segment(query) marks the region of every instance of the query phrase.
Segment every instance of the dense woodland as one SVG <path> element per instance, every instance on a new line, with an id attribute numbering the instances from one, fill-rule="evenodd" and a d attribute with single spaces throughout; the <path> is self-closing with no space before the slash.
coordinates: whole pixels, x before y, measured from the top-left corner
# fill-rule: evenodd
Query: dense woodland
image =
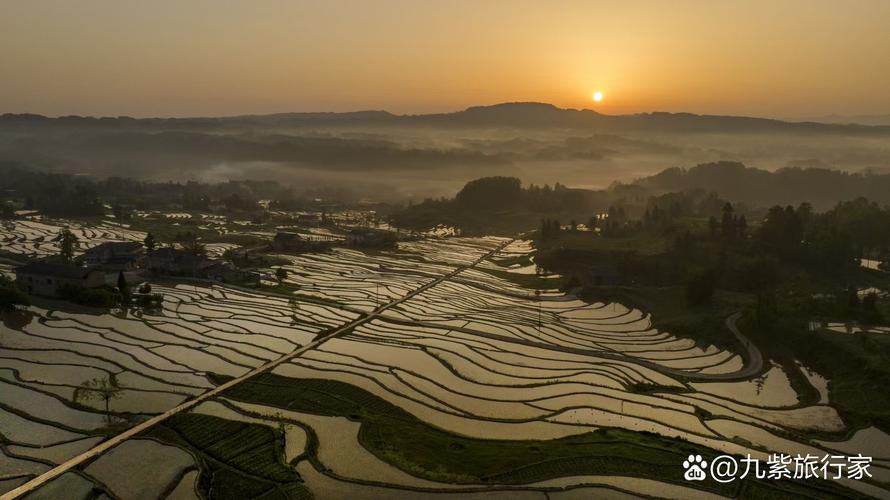
<path id="1" fill-rule="evenodd" d="M 13 162 L 0 163 L 0 206 L 4 207 L 0 216 L 11 217 L 16 209 L 37 210 L 46 215 L 64 217 L 103 216 L 107 211 L 106 204 L 112 208 L 117 217 L 133 210 L 171 210 L 256 214 L 263 211 L 260 201 L 269 201 L 269 209 L 298 210 L 339 205 L 341 198 L 337 190 L 306 188 L 299 191 L 275 181 L 261 180 L 228 181 L 219 183 L 187 182 L 151 182 L 122 177 L 97 178 L 34 170 Z"/>
<path id="2" fill-rule="evenodd" d="M 714 200 L 732 200 L 737 214 L 762 218 L 770 206 L 805 205 L 816 211 L 827 211 L 839 203 L 862 198 L 881 204 L 890 203 L 890 175 L 865 173 L 856 174 L 821 168 L 787 168 L 772 172 L 748 167 L 738 162 L 720 162 L 699 165 L 689 169 L 672 168 L 630 183 L 616 183 L 604 190 L 572 189 L 561 184 L 521 186 L 519 179 L 503 177 L 484 178 L 469 182 L 453 199 L 427 199 L 399 213 L 396 221 L 405 227 L 420 229 L 440 223 L 452 224 L 472 232 L 500 231 L 506 233 L 534 229 L 542 218 L 557 219 L 568 225 L 573 219 L 578 223 L 587 223 L 593 215 L 604 213 L 611 207 L 620 212 L 622 216 L 643 221 L 646 211 L 658 219 L 665 212 L 675 215 L 679 213 L 720 217 L 721 204 Z M 694 207 L 689 204 L 704 204 L 708 206 Z"/>
<path id="3" fill-rule="evenodd" d="M 637 180 L 631 184 L 651 190 L 664 192 L 701 189 L 718 193 L 723 197 L 755 206 L 766 206 L 808 203 L 820 210 L 827 210 L 839 202 L 864 197 L 883 204 L 890 203 L 890 174 L 867 171 L 853 173 L 821 167 L 808 167 L 793 166 L 771 171 L 750 167 L 738 162 L 723 161 L 698 165 L 691 168 L 670 168 L 652 176 Z"/>

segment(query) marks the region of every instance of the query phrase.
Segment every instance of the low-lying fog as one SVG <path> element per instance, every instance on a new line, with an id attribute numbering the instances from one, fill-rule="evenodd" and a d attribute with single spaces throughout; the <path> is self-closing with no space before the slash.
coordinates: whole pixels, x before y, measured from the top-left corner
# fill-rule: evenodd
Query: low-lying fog
<path id="1" fill-rule="evenodd" d="M 753 167 L 773 170 L 789 166 L 824 167 L 850 171 L 890 171 L 890 134 L 859 129 L 832 131 L 799 127 L 785 132 L 767 121 L 761 132 L 758 124 L 740 132 L 734 128 L 675 132 L 662 123 L 659 130 L 635 130 L 625 124 L 611 131 L 608 123 L 588 127 L 528 126 L 456 125 L 448 123 L 396 124 L 375 121 L 302 123 L 296 127 L 259 117 L 256 122 L 236 119 L 186 121 L 111 119 L 83 123 L 64 119 L 10 122 L 8 115 L 0 126 L 0 161 L 17 161 L 37 168 L 99 176 L 125 176 L 151 180 L 216 181 L 247 179 L 274 179 L 296 187 L 327 186 L 352 191 L 357 198 L 389 201 L 451 195 L 471 179 L 489 175 L 508 175 L 521 178 L 524 183 L 551 184 L 558 182 L 575 187 L 603 188 L 615 181 L 628 181 L 674 167 L 723 160 L 739 161 Z"/>

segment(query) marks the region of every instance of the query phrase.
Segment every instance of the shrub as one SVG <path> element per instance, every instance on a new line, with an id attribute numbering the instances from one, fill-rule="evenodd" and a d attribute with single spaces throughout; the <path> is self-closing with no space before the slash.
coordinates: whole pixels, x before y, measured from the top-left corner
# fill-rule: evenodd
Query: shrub
<path id="1" fill-rule="evenodd" d="M 121 295 L 117 292 L 102 288 L 84 289 L 76 296 L 75 302 L 80 304 L 94 307 L 107 308 L 116 307 L 121 301 Z"/>
<path id="2" fill-rule="evenodd" d="M 26 306 L 30 305 L 30 299 L 28 295 L 13 286 L 6 286 L 0 285 L 0 309 L 12 309 L 18 306 Z"/>
<path id="3" fill-rule="evenodd" d="M 163 301 L 163 295 L 161 294 L 141 293 L 133 296 L 132 301 L 134 305 L 144 308 L 155 308 L 160 307 Z"/>
<path id="4" fill-rule="evenodd" d="M 120 304 L 122 300 L 122 296 L 118 291 L 108 287 L 85 289 L 74 286 L 63 286 L 59 291 L 60 296 L 72 302 L 83 305 L 100 308 L 111 308 Z"/>

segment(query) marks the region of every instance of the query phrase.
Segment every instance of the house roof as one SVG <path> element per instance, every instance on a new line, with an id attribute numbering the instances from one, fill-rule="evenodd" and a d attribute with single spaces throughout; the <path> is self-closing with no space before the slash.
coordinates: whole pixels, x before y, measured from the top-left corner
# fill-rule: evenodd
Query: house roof
<path id="1" fill-rule="evenodd" d="M 162 247 L 149 252 L 149 256 L 151 257 L 168 258 L 172 258 L 183 251 L 170 247 Z"/>
<path id="2" fill-rule="evenodd" d="M 149 253 L 149 259 L 157 259 L 164 260 L 176 265 L 184 267 L 195 267 L 201 269 L 214 265 L 221 261 L 217 259 L 212 259 L 202 255 L 196 255 L 180 249 L 166 247 L 155 250 Z"/>
<path id="3" fill-rule="evenodd" d="M 15 269 L 16 273 L 44 276 L 69 279 L 82 279 L 89 275 L 93 270 L 68 264 L 64 264 L 44 262 L 34 262 L 21 266 Z"/>
<path id="4" fill-rule="evenodd" d="M 127 241 L 125 242 L 107 242 L 90 248 L 84 251 L 87 253 L 100 252 L 109 250 L 113 253 L 126 253 L 133 252 L 142 248 L 143 244 L 141 242 Z"/>
<path id="5" fill-rule="evenodd" d="M 128 265 L 141 259 L 144 254 L 143 245 L 138 242 L 107 242 L 85 250 L 85 257 L 90 265 L 94 261 L 99 262 L 103 265 Z"/>
<path id="6" fill-rule="evenodd" d="M 303 238 L 298 233 L 288 232 L 284 232 L 280 231 L 275 235 L 274 240 L 302 240 Z"/>

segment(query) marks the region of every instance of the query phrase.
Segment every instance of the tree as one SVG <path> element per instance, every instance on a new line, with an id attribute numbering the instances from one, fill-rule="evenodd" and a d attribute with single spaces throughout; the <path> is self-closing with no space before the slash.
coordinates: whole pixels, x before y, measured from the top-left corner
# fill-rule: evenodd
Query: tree
<path id="1" fill-rule="evenodd" d="M 755 255 L 753 256 L 744 256 L 737 259 L 734 263 L 733 275 L 733 280 L 738 288 L 745 291 L 752 291 L 756 292 L 773 290 L 779 283 L 781 275 L 781 267 L 778 260 L 774 257 L 770 255 Z"/>
<path id="2" fill-rule="evenodd" d="M 521 182 L 518 178 L 510 177 L 485 177 L 468 182 L 455 197 L 455 201 L 462 207 L 478 209 L 497 209 L 516 206 L 520 201 L 522 196 Z"/>
<path id="3" fill-rule="evenodd" d="M 276 278 L 279 283 L 280 284 L 287 279 L 288 273 L 286 269 L 279 266 L 276 270 L 275 274 Z"/>
<path id="4" fill-rule="evenodd" d="M 877 307 L 877 295 L 873 292 L 869 292 L 863 299 L 861 305 L 861 321 L 866 324 L 871 325 L 880 324 L 883 322 L 883 318 Z"/>
<path id="5" fill-rule="evenodd" d="M 747 231 L 747 222 L 746 217 L 743 215 L 737 219 L 737 227 L 738 237 L 744 239 L 746 235 Z"/>
<path id="6" fill-rule="evenodd" d="M 813 222 L 814 218 L 813 209 L 811 204 L 807 202 L 803 202 L 798 206 L 797 213 L 804 231 L 807 231 L 811 226 Z"/>
<path id="7" fill-rule="evenodd" d="M 803 225 L 800 216 L 791 205 L 785 206 L 785 248 L 795 248 L 801 245 L 803 238 Z"/>
<path id="8" fill-rule="evenodd" d="M 189 232 L 184 237 L 182 243 L 183 250 L 197 256 L 202 256 L 206 255 L 206 247 L 199 239 L 195 233 Z"/>
<path id="9" fill-rule="evenodd" d="M 0 275 L 0 309 L 14 309 L 18 306 L 26 306 L 30 305 L 30 299 L 28 295 L 17 289 L 14 282 L 4 276 Z"/>
<path id="10" fill-rule="evenodd" d="M 120 399 L 122 389 L 119 385 L 115 374 L 111 374 L 103 378 L 96 378 L 85 381 L 76 388 L 74 392 L 74 400 L 79 401 L 100 400 L 104 402 L 106 418 L 109 423 L 111 422 L 110 403 L 111 399 Z"/>
<path id="11" fill-rule="evenodd" d="M 236 211 L 249 211 L 254 209 L 258 206 L 256 202 L 245 198 L 236 193 L 233 193 L 220 200 L 223 205 L 225 205 L 226 209 L 231 212 Z"/>
<path id="12" fill-rule="evenodd" d="M 124 271 L 120 271 L 117 280 L 117 287 L 125 303 L 127 301 L 130 295 L 129 288 L 126 278 L 123 272 Z"/>
<path id="13" fill-rule="evenodd" d="M 803 228 L 800 217 L 791 205 L 784 208 L 777 206 L 770 208 L 766 218 L 760 228 L 759 239 L 771 247 L 781 255 L 788 257 L 796 257 L 803 242 Z"/>
<path id="14" fill-rule="evenodd" d="M 0 205 L 0 219 L 12 219 L 15 215 L 15 211 L 14 207 L 10 204 L 6 202 L 2 202 Z"/>
<path id="15" fill-rule="evenodd" d="M 688 279 L 686 285 L 686 293 L 687 303 L 691 306 L 700 306 L 707 305 L 711 303 L 716 285 L 716 277 L 714 271 L 710 270 L 696 274 Z"/>
<path id="16" fill-rule="evenodd" d="M 719 231 L 719 224 L 717 220 L 714 216 L 710 216 L 708 223 L 709 229 L 709 234 L 712 238 L 716 238 Z"/>
<path id="17" fill-rule="evenodd" d="M 205 195 L 199 192 L 200 188 L 199 184 L 189 180 L 185 187 L 186 191 L 182 195 L 181 203 L 184 210 L 195 211 L 205 211 L 209 209 L 210 199 Z"/>
<path id="18" fill-rule="evenodd" d="M 63 229 L 59 236 L 59 241 L 60 251 L 59 255 L 64 262 L 68 263 L 72 262 L 74 255 L 74 251 L 78 243 L 78 239 L 69 229 Z"/>
<path id="19" fill-rule="evenodd" d="M 685 232 L 677 237 L 674 242 L 674 247 L 678 255 L 683 256 L 688 256 L 692 254 L 694 248 L 695 242 L 690 231 L 686 230 Z"/>
<path id="20" fill-rule="evenodd" d="M 557 220 L 549 219 L 544 219 L 541 221 L 540 238 L 543 242 L 544 241 L 555 239 L 559 239 L 560 234 L 561 230 L 561 226 Z"/>
<path id="21" fill-rule="evenodd" d="M 157 243 L 155 238 L 153 234 L 149 232 L 143 241 L 144 245 L 148 251 L 153 251 L 156 249 Z"/>
<path id="22" fill-rule="evenodd" d="M 845 306 L 846 310 L 846 314 L 848 318 L 854 318 L 858 317 L 860 310 L 861 303 L 859 298 L 858 291 L 855 286 L 850 286 L 847 290 L 847 298 Z"/>
<path id="23" fill-rule="evenodd" d="M 757 299 L 754 314 L 756 324 L 762 327 L 771 327 L 776 323 L 778 316 L 778 304 L 774 292 L 769 292 L 757 293 Z"/>
<path id="24" fill-rule="evenodd" d="M 727 202 L 722 209 L 721 232 L 722 238 L 728 239 L 732 238 L 736 232 L 736 226 L 734 216 L 734 210 L 731 203 Z"/>
<path id="25" fill-rule="evenodd" d="M 118 306 L 121 302 L 121 295 L 115 290 L 107 287 L 91 288 L 83 288 L 73 285 L 61 285 L 58 291 L 59 296 L 75 303 L 93 307 L 106 309 Z"/>

